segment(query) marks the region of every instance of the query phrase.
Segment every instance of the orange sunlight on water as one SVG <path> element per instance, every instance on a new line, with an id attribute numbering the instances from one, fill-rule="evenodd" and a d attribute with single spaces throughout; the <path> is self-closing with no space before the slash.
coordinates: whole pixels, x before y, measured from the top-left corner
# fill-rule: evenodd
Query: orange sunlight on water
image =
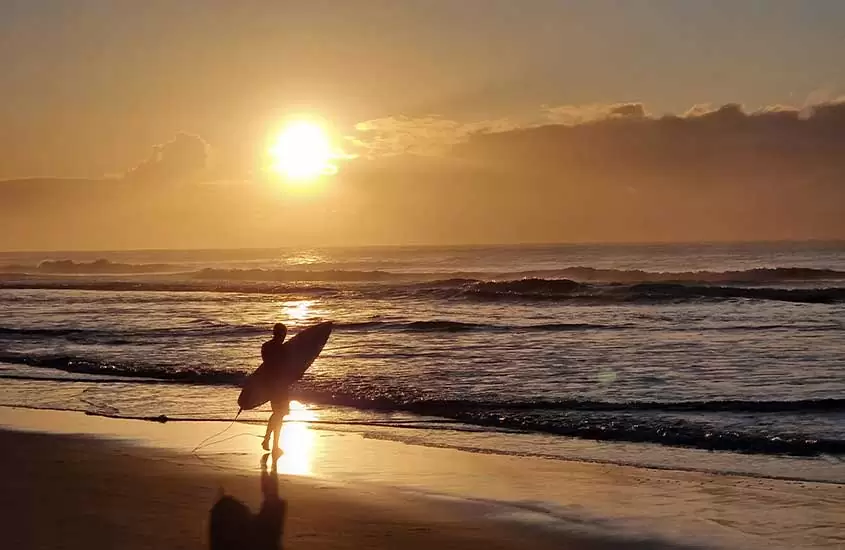
<path id="1" fill-rule="evenodd" d="M 291 321 L 296 325 L 303 325 L 308 324 L 308 321 L 314 318 L 316 313 L 314 310 L 318 302 L 315 300 L 292 300 L 281 302 L 281 308 L 282 318 Z"/>

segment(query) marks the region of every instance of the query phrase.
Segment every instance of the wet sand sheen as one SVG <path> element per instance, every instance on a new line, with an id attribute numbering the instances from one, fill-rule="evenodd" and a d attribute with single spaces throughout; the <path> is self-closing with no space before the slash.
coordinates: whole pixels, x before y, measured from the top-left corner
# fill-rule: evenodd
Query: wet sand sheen
<path id="1" fill-rule="evenodd" d="M 430 548 L 435 545 L 466 548 L 721 548 L 837 548 L 845 500 L 841 484 L 781 480 L 473 453 L 369 439 L 357 434 L 309 429 L 307 422 L 286 423 L 282 440 L 288 451 L 278 462 L 279 493 L 288 503 L 285 537 L 287 548 Z M 222 488 L 257 512 L 261 503 L 260 425 L 237 425 L 195 456 L 189 451 L 196 443 L 226 427 L 223 423 L 170 422 L 166 424 L 99 418 L 76 413 L 0 407 L 0 426 L 28 432 L 0 431 L 0 487 L 0 531 L 10 548 L 207 548 L 208 515 Z"/>
<path id="2" fill-rule="evenodd" d="M 190 465 L 165 451 L 130 447 L 114 442 L 89 438 L 0 431 L 2 485 L 0 525 L 4 548 L 65 548 L 76 549 L 103 548 L 144 549 L 207 548 L 209 513 L 222 488 L 257 512 L 262 501 L 258 465 L 254 474 Z M 285 547 L 314 549 L 373 548 L 396 548 L 415 549 L 449 547 L 506 549 L 524 547 L 528 530 L 478 518 L 470 522 L 458 507 L 418 498 L 338 487 L 298 478 L 279 476 L 279 494 L 287 501 L 288 511 L 284 535 Z M 559 538 L 531 532 L 532 548 L 554 548 Z"/>

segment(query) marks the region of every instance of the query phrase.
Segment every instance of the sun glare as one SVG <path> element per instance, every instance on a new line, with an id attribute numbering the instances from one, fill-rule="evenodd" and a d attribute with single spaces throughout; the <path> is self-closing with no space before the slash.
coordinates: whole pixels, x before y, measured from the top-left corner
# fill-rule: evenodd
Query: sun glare
<path id="1" fill-rule="evenodd" d="M 292 320 L 297 324 L 307 320 L 313 316 L 312 306 L 316 305 L 316 301 L 312 300 L 293 300 L 291 301 L 286 301 L 282 303 L 282 312 L 284 316 Z"/>
<path id="2" fill-rule="evenodd" d="M 268 151 L 271 158 L 270 170 L 293 182 L 309 182 L 321 176 L 335 173 L 337 170 L 332 161 L 338 157 L 334 151 L 328 133 L 320 124 L 309 121 L 301 120 L 288 123 L 282 130 L 271 145 Z"/>
<path id="3" fill-rule="evenodd" d="M 290 413 L 285 416 L 285 421 L 281 433 L 281 445 L 284 453 L 277 464 L 279 473 L 291 475 L 308 475 L 312 472 L 311 464 L 314 453 L 314 435 L 307 422 L 317 420 L 317 415 L 304 404 L 297 401 L 290 401 Z"/>

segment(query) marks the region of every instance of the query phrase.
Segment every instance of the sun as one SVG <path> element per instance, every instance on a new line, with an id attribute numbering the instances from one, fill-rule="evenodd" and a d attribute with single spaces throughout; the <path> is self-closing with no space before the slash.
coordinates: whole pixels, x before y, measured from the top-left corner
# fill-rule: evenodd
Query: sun
<path id="1" fill-rule="evenodd" d="M 299 182 L 307 182 L 312 181 L 323 175 L 333 174 L 338 170 L 332 162 L 337 156 L 334 151 L 328 134 L 322 125 L 315 122 L 304 120 L 299 120 L 287 123 L 269 147 L 268 151 L 271 161 L 269 169 L 290 181 Z"/>

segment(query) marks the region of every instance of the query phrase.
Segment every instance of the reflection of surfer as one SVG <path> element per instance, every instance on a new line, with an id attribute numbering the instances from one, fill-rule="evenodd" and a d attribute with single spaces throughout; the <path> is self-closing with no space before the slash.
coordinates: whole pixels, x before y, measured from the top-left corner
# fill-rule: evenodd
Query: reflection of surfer
<path id="1" fill-rule="evenodd" d="M 273 385 L 271 402 L 272 414 L 268 422 L 265 436 L 262 445 L 263 449 L 269 451 L 271 435 L 274 436 L 274 454 L 280 451 L 279 439 L 283 419 L 289 412 L 289 387 L 292 382 L 285 374 L 288 368 L 284 343 L 287 330 L 284 324 L 278 323 L 273 326 L 273 338 L 262 345 L 261 352 L 264 365 L 272 370 L 271 384 Z"/>

